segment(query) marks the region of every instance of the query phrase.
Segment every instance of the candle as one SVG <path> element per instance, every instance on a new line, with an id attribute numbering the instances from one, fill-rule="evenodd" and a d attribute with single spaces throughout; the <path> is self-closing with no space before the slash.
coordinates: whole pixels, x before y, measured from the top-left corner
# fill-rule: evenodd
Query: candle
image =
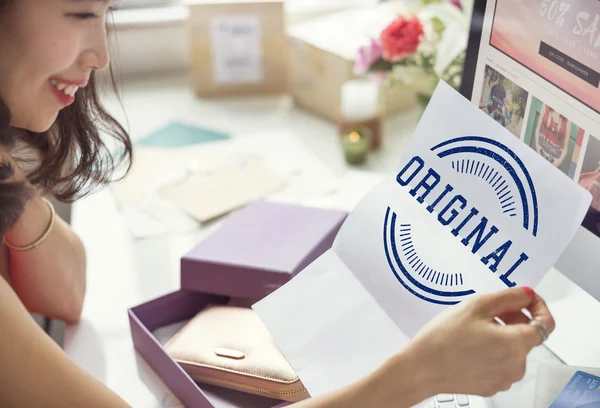
<path id="1" fill-rule="evenodd" d="M 351 131 L 342 137 L 342 145 L 346 161 L 350 164 L 362 164 L 366 160 L 371 143 L 371 131 L 367 128 L 358 128 Z"/>
<path id="2" fill-rule="evenodd" d="M 340 116 L 338 126 L 340 136 L 343 136 L 348 134 L 357 128 L 367 128 L 370 132 L 370 149 L 375 149 L 381 146 L 380 100 L 379 95 L 379 86 L 375 82 L 364 79 L 354 79 L 345 82 L 341 87 L 340 102 Z"/>
<path id="3" fill-rule="evenodd" d="M 354 121 L 363 121 L 371 119 L 377 116 L 379 109 L 379 89 L 376 83 L 369 80 L 355 79 L 347 81 L 342 85 L 341 92 L 341 105 L 340 107 L 342 116 L 345 120 Z"/>

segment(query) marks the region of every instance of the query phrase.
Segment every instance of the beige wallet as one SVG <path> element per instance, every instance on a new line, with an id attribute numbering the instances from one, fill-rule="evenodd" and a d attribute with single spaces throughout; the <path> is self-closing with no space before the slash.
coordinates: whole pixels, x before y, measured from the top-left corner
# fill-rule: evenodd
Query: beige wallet
<path id="1" fill-rule="evenodd" d="M 280 400 L 294 402 L 309 398 L 308 393 L 294 371 L 278 348 L 257 314 L 250 308 L 225 305 L 209 305 L 189 321 L 165 346 L 168 353 L 195 381 Z"/>

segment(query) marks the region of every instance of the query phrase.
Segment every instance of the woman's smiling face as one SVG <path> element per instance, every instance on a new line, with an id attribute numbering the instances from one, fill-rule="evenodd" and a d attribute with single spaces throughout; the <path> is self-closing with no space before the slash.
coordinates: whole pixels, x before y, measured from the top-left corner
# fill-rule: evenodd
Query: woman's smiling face
<path id="1" fill-rule="evenodd" d="M 55 121 L 60 110 L 69 105 L 75 100 L 79 88 L 86 86 L 92 71 L 105 69 L 109 63 L 106 27 L 106 14 L 112 0 L 0 0 L 0 100 L 9 108 L 11 116 L 10 125 L 36 132 L 47 131 Z"/>

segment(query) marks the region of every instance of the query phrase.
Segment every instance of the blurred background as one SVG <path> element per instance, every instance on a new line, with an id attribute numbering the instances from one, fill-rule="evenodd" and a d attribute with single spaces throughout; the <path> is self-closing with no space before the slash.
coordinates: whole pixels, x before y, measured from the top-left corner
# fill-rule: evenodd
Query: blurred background
<path id="1" fill-rule="evenodd" d="M 190 14 L 189 8 L 190 2 L 183 0 L 119 0 L 117 4 L 118 11 L 114 13 L 114 31 L 119 44 L 113 59 L 117 61 L 122 74 L 127 76 L 168 71 L 185 71 L 190 55 L 188 51 L 189 40 L 187 31 Z M 286 25 L 290 25 L 326 14 L 364 7 L 371 7 L 383 2 L 376 0 L 331 0 L 327 1 L 311 0 L 284 0 Z M 420 0 L 406 0 L 401 3 L 414 4 Z"/>
<path id="2" fill-rule="evenodd" d="M 105 71 L 102 78 L 106 85 L 105 102 L 109 110 L 125 125 L 135 143 L 135 162 L 127 178 L 109 188 L 134 238 L 144 238 L 170 231 L 190 231 L 257 198 L 349 209 L 387 172 L 393 171 L 439 79 L 459 89 L 472 8 L 470 0 L 336 0 L 328 1 L 306 0 L 125 0 L 118 2 L 110 23 L 113 78 L 117 78 L 118 99 L 111 90 L 111 72 Z"/>

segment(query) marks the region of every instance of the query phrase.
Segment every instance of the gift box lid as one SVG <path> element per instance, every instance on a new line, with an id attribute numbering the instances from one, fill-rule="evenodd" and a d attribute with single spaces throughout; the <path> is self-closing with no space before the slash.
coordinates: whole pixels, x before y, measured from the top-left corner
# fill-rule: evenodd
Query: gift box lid
<path id="1" fill-rule="evenodd" d="M 331 247 L 338 231 L 347 216 L 347 212 L 335 210 L 261 201 L 257 201 L 231 214 L 221 227 L 197 245 L 181 259 L 181 289 L 199 291 L 228 296 L 259 300 L 281 286 Z"/>

